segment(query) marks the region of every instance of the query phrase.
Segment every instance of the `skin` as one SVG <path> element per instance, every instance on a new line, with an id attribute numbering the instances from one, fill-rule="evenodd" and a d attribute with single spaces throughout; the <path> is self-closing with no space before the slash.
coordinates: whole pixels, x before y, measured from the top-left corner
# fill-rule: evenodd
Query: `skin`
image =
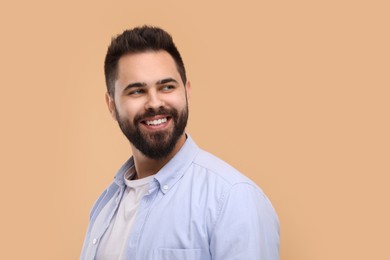
<path id="1" fill-rule="evenodd" d="M 174 61 L 170 54 L 165 51 L 152 51 L 141 53 L 123 55 L 118 62 L 118 75 L 115 85 L 115 93 L 114 98 L 106 92 L 106 102 L 110 113 L 115 120 L 117 120 L 117 112 L 120 118 L 125 119 L 132 124 L 135 115 L 145 113 L 148 109 L 153 108 L 157 109 L 161 107 L 181 111 L 186 108 L 187 100 L 189 100 L 190 86 L 190 82 L 183 83 Z M 178 152 L 185 142 L 185 134 L 183 133 L 177 142 L 172 152 L 165 157 L 157 160 L 148 158 L 131 143 L 130 143 L 133 154 L 137 174 L 136 179 L 144 178 L 156 173 Z M 140 130 L 150 133 L 157 131 L 172 131 L 175 126 L 173 120 L 168 119 L 167 122 L 157 126 L 149 126 L 144 123 L 139 123 Z M 147 120 L 155 120 L 165 116 L 158 115 Z"/>

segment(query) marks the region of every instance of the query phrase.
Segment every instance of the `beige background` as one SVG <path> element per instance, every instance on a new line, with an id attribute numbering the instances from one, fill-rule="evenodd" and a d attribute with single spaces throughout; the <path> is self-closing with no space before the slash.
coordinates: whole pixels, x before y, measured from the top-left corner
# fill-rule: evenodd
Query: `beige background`
<path id="1" fill-rule="evenodd" d="M 103 59 L 111 37 L 126 28 L 144 24 L 160 25 L 172 34 L 183 56 L 192 84 L 191 114 L 188 131 L 200 146 L 226 160 L 258 183 L 271 199 L 279 215 L 281 224 L 281 260 L 390 259 L 389 244 L 390 153 L 389 94 L 390 45 L 389 30 L 389 1 L 249 1 L 180 1 L 176 0 L 156 1 L 36 1 L 0 2 L 1 140 L 1 218 L 0 259 L 78 259 L 92 203 L 111 180 L 115 172 L 130 154 L 129 145 L 106 110 L 104 99 Z"/>

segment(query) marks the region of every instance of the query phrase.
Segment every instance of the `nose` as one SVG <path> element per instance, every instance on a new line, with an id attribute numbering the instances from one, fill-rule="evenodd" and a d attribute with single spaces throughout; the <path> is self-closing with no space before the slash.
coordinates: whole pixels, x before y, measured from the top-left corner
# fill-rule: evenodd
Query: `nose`
<path id="1" fill-rule="evenodd" d="M 145 110 L 156 109 L 160 108 L 164 106 L 164 102 L 163 101 L 159 95 L 157 91 L 153 90 L 149 90 L 151 91 L 148 91 L 147 99 L 145 105 Z"/>

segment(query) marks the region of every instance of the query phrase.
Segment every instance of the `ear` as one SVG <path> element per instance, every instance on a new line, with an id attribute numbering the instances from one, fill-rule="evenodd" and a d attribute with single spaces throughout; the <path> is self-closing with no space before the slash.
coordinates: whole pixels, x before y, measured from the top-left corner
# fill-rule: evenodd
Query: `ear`
<path id="1" fill-rule="evenodd" d="M 116 111 L 114 99 L 108 92 L 106 92 L 105 97 L 106 103 L 109 111 L 114 120 L 117 120 L 116 113 Z"/>
<path id="2" fill-rule="evenodd" d="M 186 86 L 185 84 L 185 88 L 187 97 L 188 104 L 189 103 L 191 91 L 191 85 L 190 81 L 187 81 Z"/>

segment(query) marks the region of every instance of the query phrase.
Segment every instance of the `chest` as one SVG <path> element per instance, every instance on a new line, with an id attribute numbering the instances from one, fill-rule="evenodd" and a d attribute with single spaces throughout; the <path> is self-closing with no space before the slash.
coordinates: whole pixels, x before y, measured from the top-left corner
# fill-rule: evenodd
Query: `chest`
<path id="1" fill-rule="evenodd" d="M 144 196 L 140 203 L 132 230 L 129 235 L 128 245 L 129 255 L 133 255 L 128 259 L 180 259 L 184 260 L 189 259 L 202 259 L 206 260 L 210 258 L 209 249 L 210 236 L 215 223 L 218 209 L 218 196 L 210 196 L 210 193 L 203 189 L 199 189 L 195 187 L 183 189 L 179 186 L 164 194 L 160 192 L 154 193 Z"/>

